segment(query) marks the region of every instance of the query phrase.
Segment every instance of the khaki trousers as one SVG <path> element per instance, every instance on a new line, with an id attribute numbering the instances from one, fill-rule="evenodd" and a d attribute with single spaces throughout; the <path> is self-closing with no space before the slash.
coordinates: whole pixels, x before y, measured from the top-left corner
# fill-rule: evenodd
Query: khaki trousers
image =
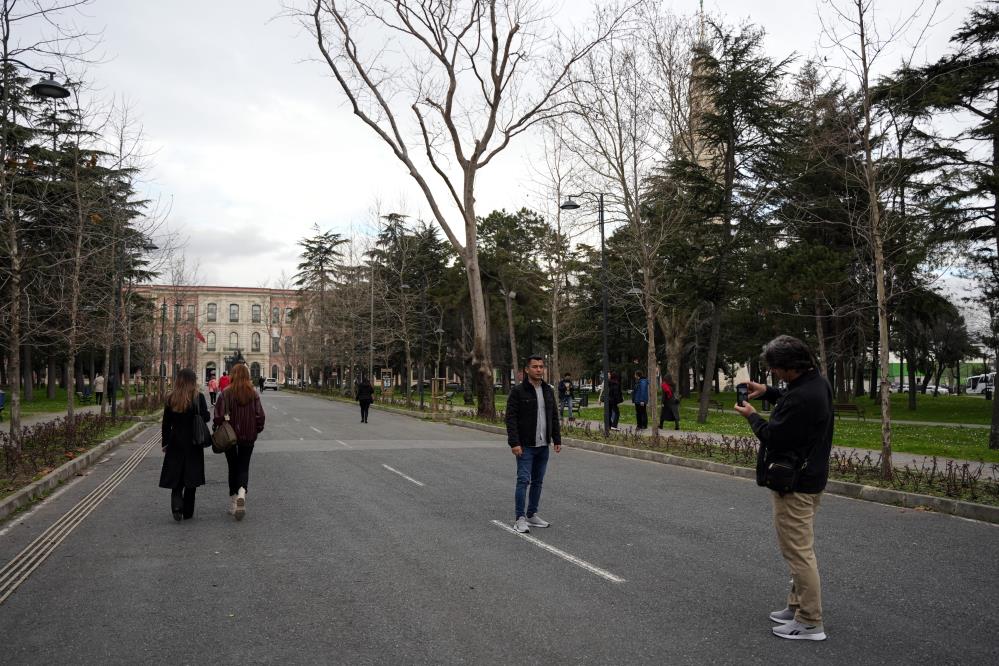
<path id="1" fill-rule="evenodd" d="M 814 550 L 814 519 L 819 506 L 821 494 L 791 493 L 782 496 L 773 491 L 774 521 L 780 550 L 792 573 L 792 586 L 787 601 L 788 607 L 796 610 L 796 620 L 807 625 L 822 624 L 820 577 Z"/>

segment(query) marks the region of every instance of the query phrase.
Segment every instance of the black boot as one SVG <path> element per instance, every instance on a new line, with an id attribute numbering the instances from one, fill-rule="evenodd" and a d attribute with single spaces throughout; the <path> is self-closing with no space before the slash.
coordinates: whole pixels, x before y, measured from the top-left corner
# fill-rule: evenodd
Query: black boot
<path id="1" fill-rule="evenodd" d="M 176 488 L 171 490 L 171 509 L 173 517 L 177 522 L 183 519 L 183 505 L 182 488 Z"/>
<path id="2" fill-rule="evenodd" d="M 184 488 L 183 495 L 183 516 L 184 520 L 193 518 L 196 494 L 196 487 L 190 487 L 188 488 Z"/>

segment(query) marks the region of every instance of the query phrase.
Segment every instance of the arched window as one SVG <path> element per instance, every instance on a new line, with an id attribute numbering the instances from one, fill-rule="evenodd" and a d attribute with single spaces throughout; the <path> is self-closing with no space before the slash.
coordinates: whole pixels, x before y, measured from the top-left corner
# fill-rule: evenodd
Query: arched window
<path id="1" fill-rule="evenodd" d="M 251 305 L 251 323 L 261 323 L 261 306 L 257 304 Z"/>
<path id="2" fill-rule="evenodd" d="M 206 339 L 207 351 L 212 352 L 216 351 L 216 335 L 212 330 L 207 334 Z"/>
<path id="3" fill-rule="evenodd" d="M 273 307 L 271 315 L 272 323 L 276 324 L 280 323 L 280 307 Z"/>
<path id="4" fill-rule="evenodd" d="M 239 322 L 239 304 L 230 304 L 229 309 L 229 322 Z"/>
<path id="5" fill-rule="evenodd" d="M 290 383 L 293 379 L 293 371 L 291 365 L 285 365 L 285 375 L 284 379 L 285 383 Z"/>
<path id="6" fill-rule="evenodd" d="M 261 337 L 259 333 L 253 332 L 251 339 L 251 352 L 259 352 L 260 350 Z"/>
<path id="7" fill-rule="evenodd" d="M 255 380 L 260 377 L 260 367 L 259 363 L 255 362 L 250 365 L 250 371 L 251 377 Z"/>
<path id="8" fill-rule="evenodd" d="M 276 365 L 272 365 L 271 368 L 271 377 L 275 379 L 277 379 L 278 375 L 278 366 Z"/>
<path id="9" fill-rule="evenodd" d="M 207 306 L 207 322 L 217 322 L 217 303 L 209 303 Z"/>
<path id="10" fill-rule="evenodd" d="M 229 342 L 229 349 L 230 351 L 234 350 L 238 348 L 239 344 L 238 334 L 235 332 L 231 332 Z"/>
<path id="11" fill-rule="evenodd" d="M 285 322 L 287 323 L 291 323 L 293 318 L 293 310 L 290 306 L 285 309 Z"/>

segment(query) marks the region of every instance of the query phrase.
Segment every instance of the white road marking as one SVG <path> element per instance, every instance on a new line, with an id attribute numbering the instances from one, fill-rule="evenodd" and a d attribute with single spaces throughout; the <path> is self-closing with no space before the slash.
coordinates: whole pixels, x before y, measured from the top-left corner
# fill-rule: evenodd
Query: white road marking
<path id="1" fill-rule="evenodd" d="M 538 539 L 527 534 L 518 533 L 510 526 L 498 520 L 493 520 L 492 523 L 502 529 L 522 538 L 559 557 L 611 582 L 620 583 L 626 582 L 626 580 L 620 577 L 550 545 Z"/>
<path id="2" fill-rule="evenodd" d="M 387 465 L 383 464 L 382 466 L 386 469 L 421 487 L 423 487 L 425 484 L 412 478 L 401 472 Z"/>
<path id="3" fill-rule="evenodd" d="M 297 422 L 301 422 L 301 420 L 299 418 L 295 417 L 293 417 L 293 420 Z"/>
<path id="4" fill-rule="evenodd" d="M 322 434 L 322 431 L 317 428 L 313 427 L 315 426 L 311 426 L 309 427 L 317 433 Z"/>
<path id="5" fill-rule="evenodd" d="M 350 446 L 346 443 L 340 440 L 333 440 L 335 441 L 343 446 L 347 448 L 350 448 Z"/>

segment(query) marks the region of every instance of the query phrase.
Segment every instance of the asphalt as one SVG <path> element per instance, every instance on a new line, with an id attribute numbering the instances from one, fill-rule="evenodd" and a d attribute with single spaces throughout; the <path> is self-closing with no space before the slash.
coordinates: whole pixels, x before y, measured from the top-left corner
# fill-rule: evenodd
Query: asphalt
<path id="1" fill-rule="evenodd" d="M 766 613 L 783 605 L 788 576 L 774 542 L 769 495 L 750 481 L 568 448 L 552 459 L 540 513 L 554 526 L 531 533 L 538 541 L 624 580 L 615 583 L 493 524 L 511 522 L 515 463 L 502 437 L 372 410 L 369 425 L 360 424 L 356 407 L 305 396 L 270 392 L 262 396 L 269 423 L 254 453 L 245 521 L 226 516 L 225 464 L 221 456 L 207 455 L 208 485 L 200 489 L 195 519 L 177 524 L 169 514 L 168 491 L 156 488 L 162 456 L 156 446 L 0 607 L 2 663 L 202 663 L 499 664 L 518 663 L 647 664 L 904 663 L 997 663 L 999 640 L 992 624 L 999 583 L 999 527 L 984 523 L 825 495 L 817 523 L 817 550 L 822 573 L 827 642 L 786 642 L 772 636 Z M 7 562 L 113 473 L 143 444 L 139 441 L 124 446 L 28 514 L 0 526 L 0 559 Z"/>

